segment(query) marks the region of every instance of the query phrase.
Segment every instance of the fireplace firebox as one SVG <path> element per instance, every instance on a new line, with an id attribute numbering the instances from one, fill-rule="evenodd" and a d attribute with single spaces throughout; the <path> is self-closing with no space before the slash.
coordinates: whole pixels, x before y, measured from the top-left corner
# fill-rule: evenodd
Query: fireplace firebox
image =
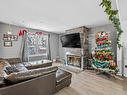
<path id="1" fill-rule="evenodd" d="M 73 66 L 75 66 L 81 68 L 81 56 L 73 55 L 67 55 L 67 64 Z"/>

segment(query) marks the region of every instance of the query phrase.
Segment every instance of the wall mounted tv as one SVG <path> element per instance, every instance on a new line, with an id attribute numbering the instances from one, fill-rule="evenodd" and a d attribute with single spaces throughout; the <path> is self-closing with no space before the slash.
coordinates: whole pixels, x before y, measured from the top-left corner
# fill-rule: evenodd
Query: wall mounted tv
<path id="1" fill-rule="evenodd" d="M 72 34 L 68 34 L 61 36 L 61 39 L 62 47 L 73 48 L 81 48 L 80 34 L 81 33 L 74 33 Z"/>

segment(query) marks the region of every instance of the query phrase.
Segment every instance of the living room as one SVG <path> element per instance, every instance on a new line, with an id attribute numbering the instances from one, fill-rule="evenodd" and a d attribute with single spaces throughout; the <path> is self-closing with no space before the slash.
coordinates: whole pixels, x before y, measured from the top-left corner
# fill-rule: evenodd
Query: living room
<path id="1" fill-rule="evenodd" d="M 126 58 L 127 52 L 127 44 L 126 40 L 127 32 L 127 15 L 125 11 L 127 0 L 80 0 L 76 1 L 72 0 L 57 0 L 53 1 L 49 0 L 19 0 L 21 1 L 13 0 L 4 0 L 0 2 L 0 8 L 1 12 L 0 21 L 0 95 L 54 95 L 126 95 L 127 91 L 127 62 Z"/>

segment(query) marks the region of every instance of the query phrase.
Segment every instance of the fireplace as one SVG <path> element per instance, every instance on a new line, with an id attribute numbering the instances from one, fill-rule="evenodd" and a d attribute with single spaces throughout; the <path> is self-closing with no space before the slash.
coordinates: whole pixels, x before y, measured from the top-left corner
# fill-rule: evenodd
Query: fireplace
<path id="1" fill-rule="evenodd" d="M 67 64 L 73 66 L 81 68 L 81 57 L 77 55 L 67 55 Z"/>
<path id="2" fill-rule="evenodd" d="M 64 35 L 72 34 L 77 33 L 79 33 L 80 39 L 81 40 L 77 39 L 77 37 L 73 40 L 75 40 L 75 39 L 80 41 L 81 46 L 80 48 L 78 47 L 79 48 L 71 47 L 63 47 L 64 56 L 66 62 L 66 66 L 77 67 L 79 69 L 83 70 L 87 68 L 87 64 L 88 56 L 89 52 L 87 51 L 89 50 L 88 45 L 88 28 L 87 28 L 83 26 L 81 27 L 80 27 L 72 29 L 66 30 L 66 33 Z M 72 40 L 68 43 L 72 43 L 73 39 L 70 39 Z"/>

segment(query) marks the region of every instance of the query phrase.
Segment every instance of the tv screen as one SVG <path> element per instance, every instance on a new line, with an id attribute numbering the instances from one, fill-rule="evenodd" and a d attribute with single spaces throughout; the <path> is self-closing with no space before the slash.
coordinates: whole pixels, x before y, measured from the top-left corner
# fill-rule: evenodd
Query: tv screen
<path id="1" fill-rule="evenodd" d="M 80 35 L 80 33 L 76 33 L 72 34 L 69 34 L 61 36 L 61 39 L 62 47 L 66 47 L 75 48 L 81 48 Z"/>

